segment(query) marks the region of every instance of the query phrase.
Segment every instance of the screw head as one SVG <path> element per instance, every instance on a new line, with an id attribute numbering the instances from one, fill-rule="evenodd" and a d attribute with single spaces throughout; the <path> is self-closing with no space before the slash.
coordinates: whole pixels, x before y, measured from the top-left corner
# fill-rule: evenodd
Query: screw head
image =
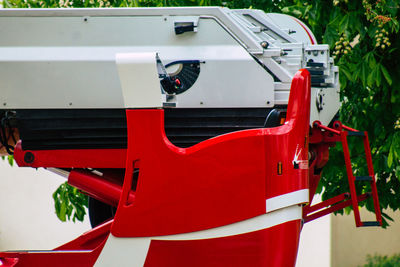
<path id="1" fill-rule="evenodd" d="M 269 45 L 270 44 L 266 41 L 264 41 L 259 44 L 265 49 L 267 49 Z"/>
<path id="2" fill-rule="evenodd" d="M 35 158 L 33 153 L 31 152 L 26 152 L 24 156 L 24 161 L 29 164 L 33 163 Z"/>

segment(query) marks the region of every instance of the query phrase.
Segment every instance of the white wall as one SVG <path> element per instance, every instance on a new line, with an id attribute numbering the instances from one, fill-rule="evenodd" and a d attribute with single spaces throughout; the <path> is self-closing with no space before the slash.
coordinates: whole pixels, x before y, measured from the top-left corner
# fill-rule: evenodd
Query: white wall
<path id="1" fill-rule="evenodd" d="M 307 223 L 306 223 L 303 228 L 300 238 L 299 252 L 298 254 L 296 267 L 331 267 L 331 224 L 332 220 L 331 215 L 328 215 Z M 313 203 L 317 203 L 321 201 L 321 195 L 315 195 L 314 198 Z"/>
<path id="2" fill-rule="evenodd" d="M 84 232 L 90 229 L 90 225 L 87 218 L 83 223 L 79 222 L 61 222 L 55 214 L 54 203 L 52 198 L 52 194 L 65 179 L 44 169 L 20 168 L 16 166 L 10 167 L 7 161 L 0 160 L 0 251 L 10 250 L 43 249 L 52 249 L 77 237 Z"/>

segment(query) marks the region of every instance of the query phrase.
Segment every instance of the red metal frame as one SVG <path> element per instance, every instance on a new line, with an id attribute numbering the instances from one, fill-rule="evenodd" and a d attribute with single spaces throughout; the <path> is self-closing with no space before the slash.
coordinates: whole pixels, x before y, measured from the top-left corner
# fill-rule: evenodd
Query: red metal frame
<path id="1" fill-rule="evenodd" d="M 307 222 L 341 209 L 351 205 L 353 208 L 356 226 L 373 226 L 382 225 L 382 220 L 373 167 L 372 160 L 367 132 L 360 132 L 352 128 L 343 125 L 338 121 L 333 123 L 334 129 L 323 125 L 318 121 L 314 122 L 310 142 L 313 146 L 314 160 L 310 167 L 310 173 L 311 185 L 310 190 L 314 193 L 317 185 L 320 178 L 320 174 L 314 174 L 316 165 L 321 162 L 321 155 L 328 155 L 328 147 L 335 146 L 336 142 L 342 142 L 350 193 L 345 193 L 322 202 L 311 207 L 311 197 L 310 204 L 303 209 L 305 223 Z M 356 178 L 353 173 L 349 148 L 347 139 L 349 132 L 353 132 L 360 136 L 363 136 L 364 147 L 369 175 L 371 179 L 370 183 L 371 187 L 371 192 L 358 196 L 355 187 Z M 376 222 L 362 222 L 360 216 L 358 205 L 360 201 L 364 200 L 372 195 L 376 217 Z M 344 199 L 351 198 L 348 200 Z M 314 211 L 321 210 L 317 212 Z"/>
<path id="2" fill-rule="evenodd" d="M 353 202 L 352 199 L 341 202 L 339 201 L 346 199 L 346 194 L 348 194 L 349 193 L 345 193 L 318 204 L 320 208 L 317 212 L 313 213 L 309 210 L 317 210 L 316 207 L 311 207 L 305 211 L 313 214 L 308 214 L 304 218 L 304 222 L 308 222 L 329 214 L 342 209 L 346 207 L 351 206 Z M 356 199 L 357 203 L 365 200 L 369 197 L 370 197 L 369 193 L 366 193 L 356 197 L 358 198 Z M 334 201 L 337 200 L 337 202 Z"/>
<path id="3" fill-rule="evenodd" d="M 117 207 L 122 191 L 122 185 L 117 183 L 110 179 L 104 176 L 99 176 L 89 171 L 83 170 L 72 170 L 69 175 L 68 179 L 68 183 L 84 192 L 90 196 L 111 206 Z M 129 195 L 129 202 L 132 203 L 136 197 L 133 191 Z"/>
<path id="4" fill-rule="evenodd" d="M 34 151 L 22 149 L 21 141 L 19 141 L 16 146 L 14 152 L 14 158 L 19 167 L 30 167 L 37 168 L 41 167 L 48 168 L 46 167 L 57 168 L 125 168 L 126 154 L 126 149 L 76 149 L 54 150 L 36 150 Z"/>

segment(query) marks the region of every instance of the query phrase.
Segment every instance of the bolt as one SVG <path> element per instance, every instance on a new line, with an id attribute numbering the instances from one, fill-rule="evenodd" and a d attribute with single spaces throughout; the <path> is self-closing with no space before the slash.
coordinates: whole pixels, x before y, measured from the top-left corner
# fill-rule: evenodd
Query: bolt
<path id="1" fill-rule="evenodd" d="M 341 125 L 337 122 L 335 122 L 334 125 L 335 128 L 339 128 L 340 126 Z"/>
<path id="2" fill-rule="evenodd" d="M 24 161 L 29 164 L 33 163 L 35 158 L 33 153 L 31 152 L 26 152 L 24 156 Z"/>
<path id="3" fill-rule="evenodd" d="M 264 41 L 259 44 L 265 49 L 267 49 L 269 45 L 270 44 L 266 41 Z"/>

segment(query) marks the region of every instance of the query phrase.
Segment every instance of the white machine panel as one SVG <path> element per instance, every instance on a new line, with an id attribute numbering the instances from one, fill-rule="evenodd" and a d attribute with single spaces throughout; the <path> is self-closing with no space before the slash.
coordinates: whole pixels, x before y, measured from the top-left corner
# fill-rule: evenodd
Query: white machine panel
<path id="1" fill-rule="evenodd" d="M 301 68 L 307 68 L 311 72 L 313 91 L 311 117 L 327 124 L 333 119 L 340 106 L 339 98 L 338 69 L 334 65 L 327 45 L 317 45 L 315 37 L 305 24 L 293 17 L 281 14 L 266 14 L 260 10 L 233 10 L 215 7 L 193 7 L 189 8 L 135 8 L 113 9 L 22 9 L 0 10 L 0 105 L 5 109 L 119 109 L 124 108 L 123 96 L 115 59 L 117 53 L 157 53 L 169 74 L 179 71 L 181 61 L 196 61 L 197 73 L 191 76 L 190 88 L 164 98 L 169 107 L 184 108 L 268 108 L 287 105 L 293 75 Z M 316 107 L 318 91 L 318 98 L 323 98 L 323 103 Z"/>
<path id="2" fill-rule="evenodd" d="M 1 29 L 7 29 L 0 41 L 0 74 L 1 86 L 0 103 L 6 108 L 123 108 L 123 100 L 115 63 L 115 54 L 122 53 L 157 52 L 164 63 L 179 60 L 200 60 L 205 62 L 201 66 L 200 76 L 192 88 L 177 97 L 179 107 L 265 107 L 274 105 L 273 79 L 232 36 L 213 19 L 205 18 L 199 21 L 197 31 L 178 35 L 174 33 L 175 21 L 184 21 L 194 17 L 134 17 L 28 17 L 20 18 L 0 17 Z"/>

